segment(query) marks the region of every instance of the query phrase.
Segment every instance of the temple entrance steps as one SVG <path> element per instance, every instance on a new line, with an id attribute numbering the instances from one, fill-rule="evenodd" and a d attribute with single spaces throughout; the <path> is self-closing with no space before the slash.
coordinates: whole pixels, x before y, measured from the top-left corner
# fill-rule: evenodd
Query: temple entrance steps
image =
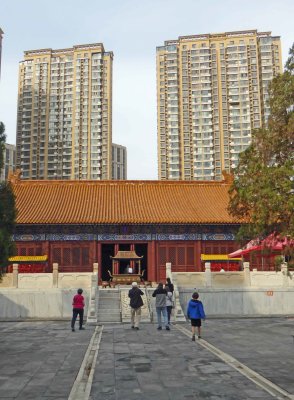
<path id="1" fill-rule="evenodd" d="M 183 310 L 184 310 L 186 306 L 184 301 L 180 301 L 181 297 L 179 293 L 174 292 L 174 299 L 173 299 L 176 305 L 172 310 L 171 319 L 172 322 L 181 322 L 186 321 L 186 319 Z M 156 288 L 148 288 L 148 295 L 150 304 L 150 308 L 153 316 L 153 321 L 156 322 L 157 320 L 156 310 L 155 303 L 155 299 L 152 295 L 155 289 Z"/>
<path id="2" fill-rule="evenodd" d="M 120 285 L 115 288 L 109 289 L 98 289 L 98 314 L 97 323 L 107 323 L 130 322 L 131 318 L 130 300 L 128 296 L 128 293 L 131 287 L 130 285 Z M 151 322 L 156 321 L 156 317 L 155 298 L 151 297 L 155 289 L 151 288 L 139 287 L 145 293 L 142 297 L 144 304 L 141 309 L 141 322 Z M 182 310 L 185 308 L 185 302 L 182 295 L 177 295 L 177 301 L 178 303 L 175 309 L 173 309 L 171 321 L 185 321 L 185 317 Z"/>
<path id="3" fill-rule="evenodd" d="M 120 286 L 120 296 L 121 302 L 122 318 L 122 322 L 130 322 L 131 318 L 131 309 L 129 305 L 130 304 L 130 300 L 128 296 L 128 293 L 130 289 L 130 286 Z M 141 322 L 152 322 L 152 317 L 153 315 L 152 310 L 150 305 L 150 301 L 149 297 L 145 288 L 140 287 L 140 289 L 144 292 L 144 296 L 142 296 L 142 299 L 144 304 L 141 308 Z"/>
<path id="4" fill-rule="evenodd" d="M 121 308 L 120 293 L 119 289 L 99 289 L 98 302 L 98 318 L 97 323 L 112 323 L 121 322 Z"/>
<path id="5" fill-rule="evenodd" d="M 156 299 L 152 297 L 153 291 L 154 293 L 155 288 L 148 288 L 146 290 L 148 294 L 149 301 L 150 307 L 152 314 L 154 322 L 155 321 L 157 320 L 156 313 L 155 300 Z"/>

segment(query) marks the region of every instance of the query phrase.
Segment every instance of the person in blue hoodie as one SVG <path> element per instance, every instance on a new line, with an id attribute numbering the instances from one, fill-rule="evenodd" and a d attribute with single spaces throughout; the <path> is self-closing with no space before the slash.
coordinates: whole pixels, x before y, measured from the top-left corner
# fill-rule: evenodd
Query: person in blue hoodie
<path id="1" fill-rule="evenodd" d="M 199 295 L 197 292 L 193 292 L 192 299 L 188 302 L 187 309 L 187 316 L 191 321 L 192 337 L 192 341 L 195 341 L 195 334 L 196 328 L 197 326 L 198 335 L 198 339 L 202 338 L 201 337 L 201 320 L 206 318 L 203 305 L 201 301 L 199 299 L 198 301 Z"/>

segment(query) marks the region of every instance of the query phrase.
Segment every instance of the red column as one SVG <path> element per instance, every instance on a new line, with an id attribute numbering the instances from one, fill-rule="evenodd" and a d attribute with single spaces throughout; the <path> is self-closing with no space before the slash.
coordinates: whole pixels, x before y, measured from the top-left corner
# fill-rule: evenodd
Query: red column
<path id="1" fill-rule="evenodd" d="M 119 272 L 119 262 L 114 262 L 113 274 L 118 274 Z M 116 255 L 119 250 L 119 245 L 117 242 L 114 247 L 114 252 L 115 254 L 113 255 Z"/>
<path id="2" fill-rule="evenodd" d="M 100 281 L 102 276 L 102 246 L 101 242 L 97 242 L 95 246 L 96 250 L 96 259 L 98 263 L 98 281 Z"/>
<path id="3" fill-rule="evenodd" d="M 45 241 L 43 242 L 42 243 L 42 255 L 46 255 L 48 256 L 47 261 L 47 266 L 45 272 L 52 272 L 52 267 L 50 254 L 50 250 L 49 241 Z"/>
<path id="4" fill-rule="evenodd" d="M 157 269 L 156 250 L 156 242 L 154 241 L 150 242 L 148 242 L 148 262 L 147 271 L 148 281 L 155 282 L 157 281 L 157 277 L 158 273 Z"/>
<path id="5" fill-rule="evenodd" d="M 139 273 L 137 272 L 139 271 L 135 270 L 136 264 L 135 266 L 135 262 L 134 260 L 130 260 L 130 266 L 133 270 L 134 273 Z M 133 243 L 130 244 L 130 249 L 131 251 L 135 251 L 135 244 Z"/>
<path id="6" fill-rule="evenodd" d="M 195 244 L 195 258 L 196 268 L 196 272 L 200 272 L 202 271 L 201 262 L 201 250 L 202 252 L 201 240 L 197 240 Z"/>

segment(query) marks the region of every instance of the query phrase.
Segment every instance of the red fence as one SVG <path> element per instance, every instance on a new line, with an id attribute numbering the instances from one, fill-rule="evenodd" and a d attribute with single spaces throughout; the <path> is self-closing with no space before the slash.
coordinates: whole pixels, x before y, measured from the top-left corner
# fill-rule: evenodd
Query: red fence
<path id="1" fill-rule="evenodd" d="M 213 262 L 212 260 L 211 265 L 211 271 L 214 272 L 218 272 L 222 269 L 226 271 L 239 271 L 240 269 L 240 264 L 237 262 Z"/>
<path id="2" fill-rule="evenodd" d="M 18 272 L 21 273 L 44 273 L 46 269 L 46 263 L 35 263 L 33 264 L 18 264 Z M 13 272 L 13 266 L 11 265 L 9 265 L 7 270 L 9 273 Z"/>

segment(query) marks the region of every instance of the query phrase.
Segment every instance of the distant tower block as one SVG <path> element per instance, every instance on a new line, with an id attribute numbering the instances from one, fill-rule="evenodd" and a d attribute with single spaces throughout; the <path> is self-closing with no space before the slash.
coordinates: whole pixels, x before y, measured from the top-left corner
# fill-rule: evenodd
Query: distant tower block
<path id="1" fill-rule="evenodd" d="M 112 143 L 112 179 L 115 180 L 127 180 L 127 148 L 123 146 Z"/>
<path id="2" fill-rule="evenodd" d="M 105 51 L 102 43 L 79 45 L 70 48 L 57 50 L 47 49 L 25 51 L 24 60 L 20 62 L 19 76 L 17 135 L 17 167 L 22 170 L 22 179 L 64 179 L 89 180 L 111 179 L 112 111 L 112 67 L 113 53 Z"/>
<path id="3" fill-rule="evenodd" d="M 158 175 L 160 180 L 222 180 L 222 170 L 229 172 L 237 165 L 239 153 L 247 148 L 251 141 L 252 130 L 259 127 L 266 122 L 270 112 L 268 104 L 268 85 L 274 76 L 282 72 L 282 62 L 280 37 L 272 36 L 270 32 L 257 32 L 257 30 L 242 31 L 200 35 L 182 36 L 175 40 L 167 40 L 163 46 L 157 47 L 157 115 L 158 137 Z"/>

